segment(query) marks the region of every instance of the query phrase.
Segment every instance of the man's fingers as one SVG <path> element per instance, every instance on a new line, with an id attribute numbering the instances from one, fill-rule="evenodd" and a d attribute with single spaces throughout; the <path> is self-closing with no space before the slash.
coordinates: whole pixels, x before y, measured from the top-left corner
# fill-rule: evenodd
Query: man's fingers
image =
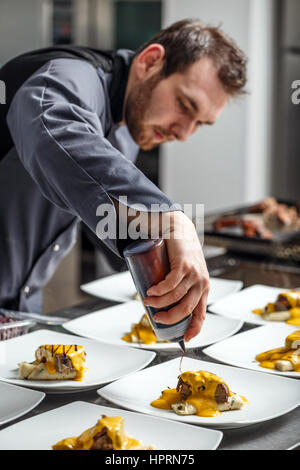
<path id="1" fill-rule="evenodd" d="M 181 281 L 185 277 L 186 273 L 182 271 L 177 269 L 173 269 L 167 274 L 166 278 L 154 286 L 152 286 L 149 290 L 148 288 L 147 295 L 150 296 L 160 296 L 166 294 L 176 288 Z"/>
<path id="2" fill-rule="evenodd" d="M 166 307 L 181 300 L 192 287 L 198 285 L 198 297 L 200 300 L 200 293 L 206 289 L 209 289 L 209 277 L 202 273 L 194 269 L 172 269 L 165 279 L 156 285 L 147 290 L 147 296 L 144 300 L 144 304 L 147 306 L 152 306 L 157 308 Z"/>
<path id="3" fill-rule="evenodd" d="M 166 312 L 159 312 L 154 316 L 154 320 L 159 323 L 166 324 L 174 324 L 186 317 L 193 312 L 199 301 L 199 290 L 198 286 L 193 286 L 181 301 L 177 305 Z"/>
<path id="4" fill-rule="evenodd" d="M 145 306 L 151 306 L 157 308 L 163 308 L 178 302 L 186 295 L 192 286 L 193 280 L 190 276 L 186 276 L 176 287 L 175 289 L 165 295 L 148 297 L 143 300 Z"/>
<path id="5" fill-rule="evenodd" d="M 208 293 L 208 290 L 203 292 L 203 294 L 200 301 L 196 307 L 195 307 L 193 315 L 191 320 L 190 325 L 184 336 L 185 341 L 189 341 L 194 337 L 198 335 L 201 329 L 206 316 L 206 309 Z"/>

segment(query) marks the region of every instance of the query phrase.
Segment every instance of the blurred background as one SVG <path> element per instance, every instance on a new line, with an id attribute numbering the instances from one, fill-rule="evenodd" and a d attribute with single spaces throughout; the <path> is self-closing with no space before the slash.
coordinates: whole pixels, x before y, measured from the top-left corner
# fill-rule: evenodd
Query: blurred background
<path id="1" fill-rule="evenodd" d="M 53 44 L 78 44 L 104 49 L 126 48 L 135 49 L 154 35 L 163 27 L 183 18 L 198 18 L 209 24 L 221 26 L 247 54 L 249 61 L 247 95 L 231 102 L 214 126 L 201 129 L 185 143 L 171 143 L 158 150 L 140 153 L 137 164 L 142 171 L 175 201 L 181 203 L 204 203 L 206 213 L 257 201 L 269 195 L 288 200 L 297 200 L 300 196 L 299 182 L 300 178 L 300 107 L 291 102 L 292 82 L 300 79 L 300 0 L 175 0 L 0 0 L 0 65 L 19 53 Z M 94 248 L 82 229 L 80 237 L 74 249 L 61 264 L 59 269 L 45 290 L 45 312 L 81 301 L 80 284 L 125 268 L 116 260 L 112 260 Z M 57 295 L 62 279 L 65 287 L 61 295 Z"/>

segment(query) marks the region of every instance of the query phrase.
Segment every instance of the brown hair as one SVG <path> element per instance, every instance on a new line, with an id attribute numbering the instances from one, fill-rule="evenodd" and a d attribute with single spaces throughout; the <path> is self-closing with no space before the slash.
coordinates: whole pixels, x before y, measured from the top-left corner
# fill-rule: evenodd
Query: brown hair
<path id="1" fill-rule="evenodd" d="M 153 43 L 159 43 L 165 48 L 165 60 L 163 68 L 161 72 L 162 76 L 166 77 L 175 72 L 183 72 L 189 66 L 196 61 L 204 57 L 210 57 L 213 61 L 217 69 L 219 78 L 221 81 L 226 92 L 232 96 L 239 95 L 245 93 L 243 89 L 246 82 L 246 68 L 247 58 L 243 52 L 230 37 L 225 34 L 219 27 L 214 27 L 203 24 L 201 21 L 193 19 L 186 19 L 177 22 L 162 30 L 154 37 L 143 45 L 137 50 L 136 55 Z"/>

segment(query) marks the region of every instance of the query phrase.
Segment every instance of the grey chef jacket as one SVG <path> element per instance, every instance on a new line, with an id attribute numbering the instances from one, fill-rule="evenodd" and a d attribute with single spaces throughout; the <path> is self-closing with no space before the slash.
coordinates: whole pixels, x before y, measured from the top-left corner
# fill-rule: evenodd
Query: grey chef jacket
<path id="1" fill-rule="evenodd" d="M 112 205 L 112 198 L 117 199 L 121 196 L 127 196 L 128 206 L 138 203 L 143 204 L 150 210 L 150 204 L 166 204 L 171 207 L 172 203 L 134 164 L 138 150 L 126 126 L 119 126 L 113 120 L 108 93 L 112 75 L 80 59 L 60 58 L 49 61 L 26 80 L 16 93 L 8 111 L 7 122 L 14 146 L 0 163 L 0 306 L 25 311 L 42 312 L 42 288 L 52 276 L 60 260 L 71 248 L 75 241 L 78 222 L 81 220 L 95 233 L 99 218 L 96 214 L 97 207 L 104 203 Z M 120 256 L 116 240 L 104 239 L 106 246 Z M 118 51 L 130 68 L 133 52 L 125 50 Z"/>

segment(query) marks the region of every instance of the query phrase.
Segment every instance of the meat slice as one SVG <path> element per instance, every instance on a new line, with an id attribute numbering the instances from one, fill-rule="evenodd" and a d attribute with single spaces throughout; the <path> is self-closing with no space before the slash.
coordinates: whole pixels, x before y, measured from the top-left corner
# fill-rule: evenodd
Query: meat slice
<path id="1" fill-rule="evenodd" d="M 110 438 L 107 434 L 107 427 L 104 427 L 102 430 L 93 437 L 94 442 L 92 448 L 91 446 L 91 450 L 113 450 L 113 446 L 112 441 Z"/>
<path id="2" fill-rule="evenodd" d="M 190 385 L 182 380 L 182 379 L 180 376 L 176 389 L 178 392 L 179 390 L 181 394 L 182 400 L 186 400 L 191 394 L 192 393 Z"/>
<path id="3" fill-rule="evenodd" d="M 271 239 L 272 237 L 272 233 L 265 226 L 263 220 L 259 219 L 254 219 L 250 220 L 243 220 L 242 223 L 242 227 L 244 235 L 250 238 L 257 237 L 261 239 Z"/>
<path id="4" fill-rule="evenodd" d="M 241 219 L 238 217 L 223 217 L 225 218 L 220 218 L 214 221 L 214 229 L 217 231 L 221 230 L 223 228 L 228 227 L 239 226 L 241 223 Z"/>
<path id="5" fill-rule="evenodd" d="M 250 208 L 250 212 L 259 213 L 263 213 L 266 211 L 274 210 L 277 206 L 277 202 L 275 198 L 273 197 L 268 197 L 259 203 L 255 205 L 254 205 Z"/>
<path id="6" fill-rule="evenodd" d="M 217 403 L 224 403 L 228 401 L 229 393 L 228 387 L 227 387 L 225 383 L 221 383 L 219 384 L 218 385 L 215 394 L 215 399 Z"/>
<path id="7" fill-rule="evenodd" d="M 275 303 L 275 307 L 276 311 L 283 311 L 287 310 L 291 308 L 291 306 L 288 299 L 280 294 L 277 299 Z"/>
<path id="8" fill-rule="evenodd" d="M 62 373 L 69 371 L 73 369 L 73 365 L 71 360 L 70 357 L 65 354 L 57 354 L 55 355 L 54 364 L 55 368 L 57 372 Z"/>
<path id="9" fill-rule="evenodd" d="M 228 388 L 225 383 L 219 383 L 216 389 L 215 395 L 215 399 L 217 403 L 223 403 L 227 402 L 229 396 L 229 392 Z M 191 394 L 192 393 L 190 385 L 182 380 L 180 377 L 179 379 L 176 390 L 180 391 L 182 400 L 187 400 L 187 399 Z M 205 386 L 201 386 L 199 390 L 199 392 L 203 391 L 205 390 Z"/>

